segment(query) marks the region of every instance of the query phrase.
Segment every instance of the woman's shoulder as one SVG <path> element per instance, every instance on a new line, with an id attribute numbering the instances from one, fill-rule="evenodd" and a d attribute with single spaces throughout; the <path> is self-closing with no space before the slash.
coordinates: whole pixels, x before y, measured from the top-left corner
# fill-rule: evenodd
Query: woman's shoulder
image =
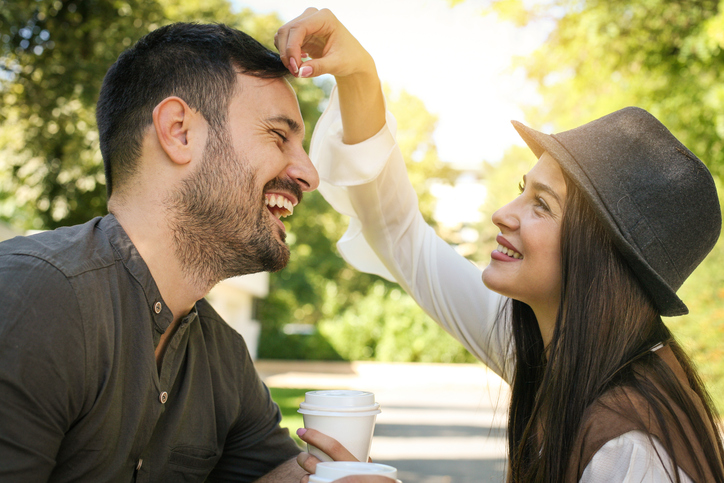
<path id="1" fill-rule="evenodd" d="M 658 438 L 642 431 L 633 430 L 625 433 L 605 443 L 593 456 L 583 472 L 579 481 L 583 483 L 591 483 L 615 481 L 667 481 L 673 473 L 673 465 L 665 449 Z M 681 469 L 677 468 L 681 483 L 693 482 Z"/>
<path id="2" fill-rule="evenodd" d="M 670 392 L 692 392 L 682 368 L 668 346 L 650 354 L 654 357 L 647 362 L 636 363 L 633 369 L 634 377 L 632 381 L 609 388 L 588 407 L 584 414 L 574 449 L 574 458 L 580 474 L 599 454 L 619 454 L 612 459 L 625 460 L 628 453 L 645 455 L 651 452 L 668 461 L 672 460 L 690 476 L 699 474 L 699 470 L 707 465 L 702 449 L 698 444 L 693 414 L 679 404 L 680 398 Z M 654 442 L 668 441 L 665 449 L 656 447 Z"/>

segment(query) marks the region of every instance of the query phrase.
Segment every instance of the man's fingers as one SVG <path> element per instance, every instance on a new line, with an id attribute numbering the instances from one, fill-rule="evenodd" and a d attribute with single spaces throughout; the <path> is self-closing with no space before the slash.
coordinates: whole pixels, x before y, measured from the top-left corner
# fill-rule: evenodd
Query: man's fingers
<path id="1" fill-rule="evenodd" d="M 297 431 L 298 436 L 304 441 L 316 447 L 336 461 L 357 461 L 357 459 L 342 445 L 336 440 L 314 429 L 305 429 L 303 428 Z"/>
<path id="2" fill-rule="evenodd" d="M 321 461 L 307 452 L 301 452 L 297 457 L 297 462 L 303 469 L 309 473 L 315 473 L 316 469 L 316 465 Z"/>

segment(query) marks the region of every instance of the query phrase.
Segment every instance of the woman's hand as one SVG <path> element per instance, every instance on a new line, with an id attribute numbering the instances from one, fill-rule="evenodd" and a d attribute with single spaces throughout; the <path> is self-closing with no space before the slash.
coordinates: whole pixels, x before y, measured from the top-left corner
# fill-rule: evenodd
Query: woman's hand
<path id="1" fill-rule="evenodd" d="M 303 14 L 281 27 L 275 36 L 275 44 L 280 53 L 281 59 L 293 75 L 300 77 L 313 77 L 325 74 L 332 74 L 336 77 L 343 128 L 343 142 L 347 144 L 359 143 L 377 134 L 385 124 L 385 105 L 374 61 L 370 55 L 329 10 L 323 9 L 308 8 Z M 302 63 L 303 56 L 312 58 Z"/>
<path id="2" fill-rule="evenodd" d="M 328 9 L 307 8 L 303 14 L 281 27 L 275 36 L 274 42 L 284 63 L 293 75 L 301 77 L 308 77 L 331 74 L 337 77 L 346 77 L 357 74 L 369 75 L 371 73 L 376 76 L 374 61 L 360 44 Z M 313 59 L 302 63 L 304 56 Z"/>

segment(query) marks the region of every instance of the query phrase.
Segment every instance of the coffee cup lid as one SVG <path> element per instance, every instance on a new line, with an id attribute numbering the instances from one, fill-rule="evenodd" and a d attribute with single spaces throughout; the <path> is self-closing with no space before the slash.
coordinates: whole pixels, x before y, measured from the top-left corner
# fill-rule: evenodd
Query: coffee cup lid
<path id="1" fill-rule="evenodd" d="M 305 394 L 305 399 L 304 404 L 320 407 L 351 408 L 375 406 L 374 394 L 370 392 L 354 390 L 320 390 L 318 391 L 310 391 Z"/>
<path id="2" fill-rule="evenodd" d="M 317 464 L 315 473 L 318 477 L 332 481 L 346 476 L 355 475 L 365 475 L 369 474 L 380 475 L 395 479 L 397 478 L 397 471 L 395 467 L 376 463 L 341 461 L 333 461 L 331 462 L 322 462 Z"/>
<path id="3" fill-rule="evenodd" d="M 337 406 L 325 405 L 323 406 L 301 402 L 299 407 L 303 410 L 311 411 L 326 412 L 332 411 L 336 412 L 353 413 L 373 411 L 379 411 L 379 403 L 375 403 L 367 406 Z"/>
<path id="4" fill-rule="evenodd" d="M 350 411 L 344 411 L 330 410 L 330 408 L 325 408 L 325 410 L 310 410 L 300 406 L 297 412 L 303 415 L 305 415 L 335 417 L 363 417 L 374 416 L 381 413 L 381 410 L 377 409 L 361 411 L 356 410 Z"/>

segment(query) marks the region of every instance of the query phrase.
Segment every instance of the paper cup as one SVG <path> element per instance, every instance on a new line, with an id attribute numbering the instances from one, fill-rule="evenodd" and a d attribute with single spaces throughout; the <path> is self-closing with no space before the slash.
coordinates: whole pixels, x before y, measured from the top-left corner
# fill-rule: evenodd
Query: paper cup
<path id="1" fill-rule="evenodd" d="M 398 483 L 402 483 L 397 478 L 397 472 L 396 468 L 387 465 L 372 463 L 336 461 L 338 462 L 323 462 L 317 464 L 315 474 L 310 475 L 309 479 L 309 483 L 329 483 L 346 476 L 359 475 L 379 475 L 391 478 Z"/>
<path id="2" fill-rule="evenodd" d="M 373 393 L 363 391 L 341 390 L 308 391 L 298 411 L 302 414 L 305 428 L 318 430 L 322 433 L 335 439 L 341 444 L 361 462 L 368 462 L 376 417 L 380 413 L 379 404 L 375 402 Z M 308 444 L 308 452 L 322 461 L 332 462 L 332 458 L 314 446 Z"/>

